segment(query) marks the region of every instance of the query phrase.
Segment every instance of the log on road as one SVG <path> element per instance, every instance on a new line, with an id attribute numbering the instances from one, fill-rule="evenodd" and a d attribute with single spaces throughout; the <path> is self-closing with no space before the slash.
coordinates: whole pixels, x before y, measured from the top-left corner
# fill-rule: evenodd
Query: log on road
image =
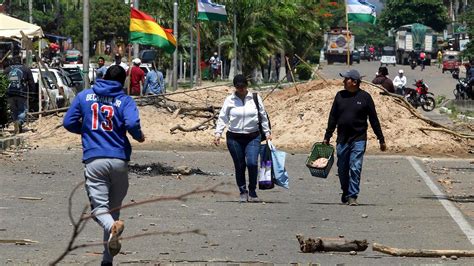
<path id="1" fill-rule="evenodd" d="M 409 257 L 439 257 L 444 256 L 449 257 L 453 256 L 462 257 L 474 257 L 474 250 L 441 250 L 419 249 L 403 249 L 386 246 L 381 244 L 373 243 L 373 250 L 394 256 Z"/>
<path id="2" fill-rule="evenodd" d="M 361 251 L 365 251 L 368 246 L 367 240 L 357 240 L 349 241 L 343 238 L 320 238 L 312 239 L 314 238 L 309 238 L 305 240 L 303 235 L 296 235 L 297 238 L 300 245 L 300 249 L 303 253 L 326 252 L 340 252 Z"/>

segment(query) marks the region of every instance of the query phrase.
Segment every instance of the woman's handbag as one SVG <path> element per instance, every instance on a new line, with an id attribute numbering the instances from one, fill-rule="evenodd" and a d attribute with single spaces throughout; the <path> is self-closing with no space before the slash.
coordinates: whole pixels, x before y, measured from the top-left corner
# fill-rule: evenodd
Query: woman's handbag
<path id="1" fill-rule="evenodd" d="M 268 146 L 271 152 L 272 161 L 273 175 L 273 180 L 276 185 L 283 187 L 287 189 L 289 188 L 289 180 L 288 173 L 286 170 L 285 166 L 286 152 L 278 150 L 276 148 L 271 141 L 267 141 Z"/>
<path id="2" fill-rule="evenodd" d="M 261 141 L 265 141 L 266 139 L 266 135 L 264 131 L 263 130 L 261 122 L 260 106 L 258 100 L 257 93 L 253 93 L 253 99 L 257 109 L 258 116 L 258 120 L 259 130 L 261 137 Z M 267 113 L 266 114 L 268 121 L 269 127 L 271 130 L 271 125 L 270 120 Z"/>
<path id="3" fill-rule="evenodd" d="M 271 151 L 267 143 L 266 145 L 261 145 L 262 151 L 261 149 L 260 170 L 259 168 L 258 185 L 260 190 L 266 190 L 274 188 L 272 168 L 272 158 Z"/>

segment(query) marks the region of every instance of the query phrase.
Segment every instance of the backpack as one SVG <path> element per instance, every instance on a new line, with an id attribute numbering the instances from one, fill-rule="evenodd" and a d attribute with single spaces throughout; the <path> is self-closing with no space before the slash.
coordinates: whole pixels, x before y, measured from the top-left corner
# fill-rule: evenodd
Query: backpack
<path id="1" fill-rule="evenodd" d="M 16 66 L 12 66 L 9 72 L 8 77 L 9 84 L 8 89 L 8 94 L 11 95 L 19 95 L 23 96 L 27 93 L 26 76 L 22 69 L 22 65 L 14 65 Z"/>

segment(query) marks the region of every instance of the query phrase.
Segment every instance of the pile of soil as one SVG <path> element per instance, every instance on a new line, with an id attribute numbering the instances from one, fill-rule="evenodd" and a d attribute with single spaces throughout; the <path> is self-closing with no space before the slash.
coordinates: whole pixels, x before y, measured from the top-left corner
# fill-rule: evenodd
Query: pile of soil
<path id="1" fill-rule="evenodd" d="M 322 141 L 327 124 L 328 115 L 335 95 L 342 87 L 341 80 L 330 80 L 326 81 L 313 81 L 273 92 L 261 92 L 262 97 L 267 97 L 264 103 L 272 123 L 274 142 L 278 148 L 289 151 L 308 153 L 315 142 Z M 381 90 L 368 84 L 362 84 L 362 88 L 371 94 L 374 100 L 388 148 L 388 153 L 397 154 L 436 155 L 465 155 L 468 149 L 468 143 L 464 140 L 447 133 L 434 131 L 420 131 L 421 127 L 430 127 L 430 125 L 411 114 L 407 108 L 397 103 L 392 97 L 380 94 Z M 206 123 L 207 127 L 201 128 L 197 131 L 187 132 L 177 130 L 170 134 L 170 129 L 178 124 L 188 128 L 199 124 L 208 119 L 202 111 L 200 115 L 191 115 L 174 113 L 166 108 L 158 108 L 152 105 L 139 107 L 142 125 L 147 141 L 141 144 L 132 141 L 134 147 L 146 149 L 152 148 L 185 150 L 194 149 L 215 149 L 212 144 L 214 127 L 214 122 Z M 63 114 L 59 115 L 44 117 L 39 121 L 34 122 L 29 128 L 34 128 L 34 133 L 26 133 L 29 143 L 40 148 L 57 148 L 80 147 L 80 136 L 67 132 L 61 125 Z M 173 105 L 186 106 L 207 107 L 211 106 L 220 107 L 226 96 L 234 91 L 231 87 L 223 86 L 168 95 L 166 102 Z M 367 151 L 377 154 L 379 146 L 373 131 L 369 128 Z M 336 132 L 332 139 L 333 144 L 337 136 Z M 221 149 L 226 146 L 221 144 Z"/>

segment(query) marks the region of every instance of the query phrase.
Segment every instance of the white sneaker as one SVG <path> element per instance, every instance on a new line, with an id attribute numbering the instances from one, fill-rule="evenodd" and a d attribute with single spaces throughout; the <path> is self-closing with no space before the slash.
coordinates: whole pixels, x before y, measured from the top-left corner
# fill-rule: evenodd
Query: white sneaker
<path id="1" fill-rule="evenodd" d="M 241 196 L 240 197 L 239 201 L 240 203 L 247 202 L 249 200 L 248 193 L 243 193 L 239 195 Z"/>

